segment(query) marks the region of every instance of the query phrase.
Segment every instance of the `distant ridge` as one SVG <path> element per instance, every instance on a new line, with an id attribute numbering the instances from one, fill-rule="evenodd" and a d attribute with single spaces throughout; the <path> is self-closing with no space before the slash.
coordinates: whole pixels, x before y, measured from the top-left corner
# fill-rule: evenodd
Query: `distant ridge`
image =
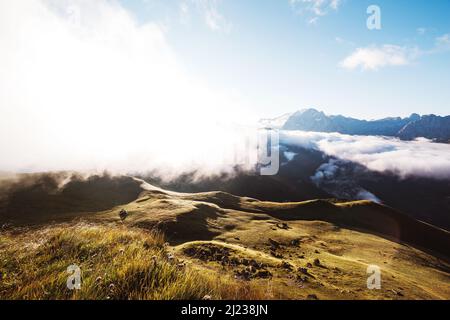
<path id="1" fill-rule="evenodd" d="M 414 113 L 405 118 L 397 117 L 393 117 L 376 120 L 362 120 L 340 115 L 327 115 L 323 112 L 312 108 L 300 110 L 294 113 L 281 116 L 272 120 L 266 119 L 259 121 L 265 127 L 276 128 L 286 130 L 296 130 L 320 132 L 336 132 L 344 134 L 357 135 L 379 135 L 397 137 L 403 140 L 412 140 L 421 137 L 434 140 L 437 142 L 450 142 L 450 116 L 443 117 L 431 114 L 422 116 Z M 286 119 L 284 123 L 279 123 L 285 120 Z"/>
<path id="2" fill-rule="evenodd" d="M 25 174 L 14 180 L 2 190 L 5 198 L 0 208 L 0 226 L 16 225 L 21 226 L 40 224 L 57 221 L 67 221 L 79 217 L 99 219 L 95 214 L 115 220 L 119 218 L 119 211 L 124 208 L 131 214 L 126 220 L 134 226 L 151 229 L 157 226 L 163 230 L 172 241 L 212 240 L 214 234 L 219 234 L 229 231 L 226 227 L 212 230 L 207 229 L 208 218 L 215 219 L 223 218 L 228 225 L 231 212 L 237 214 L 240 221 L 246 217 L 252 220 L 259 214 L 261 220 L 276 219 L 287 222 L 300 221 L 321 221 L 352 230 L 373 234 L 397 243 L 404 243 L 442 258 L 446 261 L 450 261 L 450 232 L 410 217 L 390 207 L 365 200 L 359 201 L 338 201 L 319 199 L 279 203 L 238 196 L 223 191 L 214 191 L 195 193 L 180 193 L 159 188 L 139 179 L 128 176 L 95 175 L 85 178 L 77 175 L 43 173 L 36 175 Z M 69 181 L 63 185 L 59 184 L 64 177 Z"/>
<path id="3" fill-rule="evenodd" d="M 278 129 L 283 127 L 283 126 L 286 122 L 293 114 L 291 113 L 287 113 L 278 117 L 270 119 L 261 119 L 259 122 L 261 126 L 269 127 L 274 129 Z"/>

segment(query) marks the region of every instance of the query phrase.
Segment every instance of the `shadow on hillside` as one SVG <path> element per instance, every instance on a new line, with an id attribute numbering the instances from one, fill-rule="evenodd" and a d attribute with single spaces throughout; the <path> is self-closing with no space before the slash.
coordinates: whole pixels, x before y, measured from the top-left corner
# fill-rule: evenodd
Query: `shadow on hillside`
<path id="1" fill-rule="evenodd" d="M 76 175 L 59 174 L 44 174 L 24 175 L 13 181 L 3 183 L 1 189 L 2 199 L 0 205 L 0 222 L 13 221 L 32 223 L 46 220 L 50 218 L 61 218 L 74 213 L 87 212 L 95 212 L 110 209 L 118 205 L 129 203 L 137 198 L 142 191 L 140 183 L 129 177 L 122 176 L 118 177 L 107 175 L 94 175 L 86 178 Z"/>
<path id="2" fill-rule="evenodd" d="M 141 221 L 135 224 L 136 227 L 152 230 L 153 229 L 157 229 L 164 233 L 165 237 L 171 245 L 178 245 L 186 242 L 195 241 L 209 241 L 221 233 L 220 231 L 214 231 L 214 221 L 222 214 L 219 208 L 201 203 L 196 203 L 194 208 L 180 214 L 177 214 L 175 220 L 149 221 Z"/>

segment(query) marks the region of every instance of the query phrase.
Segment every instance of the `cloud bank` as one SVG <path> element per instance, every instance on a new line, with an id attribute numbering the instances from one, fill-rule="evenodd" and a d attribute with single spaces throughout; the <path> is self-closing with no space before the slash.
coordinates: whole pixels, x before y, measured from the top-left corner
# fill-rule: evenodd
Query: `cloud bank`
<path id="1" fill-rule="evenodd" d="M 191 17 L 191 13 L 194 12 L 199 13 L 202 17 L 206 26 L 212 31 L 217 32 L 230 33 L 232 29 L 233 25 L 221 12 L 219 8 L 222 0 L 185 0 L 180 3 L 179 9 L 180 17 L 181 22 L 185 24 L 189 22 Z"/>
<path id="2" fill-rule="evenodd" d="M 450 34 L 445 34 L 435 38 L 435 45 L 429 49 L 424 49 L 417 47 L 408 47 L 389 44 L 379 45 L 381 46 L 373 45 L 355 49 L 350 55 L 340 62 L 340 67 L 350 70 L 358 69 L 371 71 L 375 71 L 387 67 L 394 67 L 410 65 L 421 56 L 432 55 L 450 51 Z M 419 27 L 418 32 L 423 35 L 425 33 L 425 29 Z"/>
<path id="3" fill-rule="evenodd" d="M 359 48 L 357 49 L 340 63 L 341 67 L 352 70 L 359 68 L 363 70 L 377 70 L 384 67 L 391 66 L 404 66 L 409 64 L 414 60 L 417 55 L 417 50 L 413 48 L 409 48 L 392 45 L 384 45 L 382 46 L 372 46 L 364 48 Z"/>
<path id="4" fill-rule="evenodd" d="M 319 150 L 330 156 L 347 161 L 350 161 L 361 164 L 371 170 L 379 172 L 390 172 L 402 177 L 409 177 L 413 176 L 440 179 L 450 179 L 450 145 L 446 144 L 434 143 L 425 139 L 418 139 L 414 141 L 402 141 L 397 139 L 377 136 L 353 136 L 336 133 L 325 133 L 294 131 L 283 131 L 280 137 L 280 141 L 285 144 L 311 149 Z"/>
<path id="5" fill-rule="evenodd" d="M 318 22 L 319 18 L 324 16 L 328 14 L 329 12 L 338 10 L 342 3 L 342 0 L 289 0 L 290 5 L 294 12 L 301 14 L 308 14 L 308 24 L 315 24 Z"/>
<path id="6" fill-rule="evenodd" d="M 140 24 L 116 1 L 99 0 L 93 1 L 16 0 L 12 1 L 0 1 L 0 141 L 0 170 L 9 171 L 88 170 L 140 171 L 163 167 L 173 174 L 194 168 L 200 168 L 206 173 L 224 170 L 223 157 L 232 158 L 245 141 L 242 130 L 225 125 L 246 114 L 238 96 L 210 88 L 198 78 L 187 73 L 167 41 L 164 29 L 153 23 Z"/>

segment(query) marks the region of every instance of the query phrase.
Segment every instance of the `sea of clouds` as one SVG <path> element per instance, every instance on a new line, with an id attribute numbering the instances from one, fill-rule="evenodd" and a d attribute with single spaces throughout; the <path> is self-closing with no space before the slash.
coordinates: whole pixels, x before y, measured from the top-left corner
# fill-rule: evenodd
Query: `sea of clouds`
<path id="1" fill-rule="evenodd" d="M 439 179 L 450 179 L 450 144 L 435 143 L 429 140 L 421 138 L 411 141 L 403 141 L 396 138 L 376 136 L 362 136 L 346 135 L 338 133 L 325 133 L 294 131 L 281 131 L 280 141 L 285 144 L 321 151 L 327 155 L 335 157 L 340 159 L 357 163 L 366 167 L 370 170 L 381 172 L 389 172 L 397 175 L 401 177 L 418 176 Z"/>
<path id="2" fill-rule="evenodd" d="M 137 22 L 133 15 L 116 1 L 92 0 L 17 0 L 0 2 L 0 170 L 25 172 L 63 170 L 108 170 L 122 172 L 151 170 L 159 167 L 166 177 L 199 167 L 206 175 L 226 169 L 223 159 L 235 159 L 239 154 L 234 151 L 247 147 L 245 127 L 229 124 L 245 116 L 245 108 L 236 94 L 212 88 L 194 75 L 188 73 L 168 42 L 165 26 L 151 22 Z M 245 163 L 242 159 L 232 160 Z"/>
<path id="3" fill-rule="evenodd" d="M 167 180 L 180 174 L 196 171 L 202 176 L 233 172 L 236 167 L 251 170 L 258 163 L 254 155 L 258 144 L 255 139 L 256 127 L 242 125 L 246 107 L 235 93 L 214 89 L 187 71 L 169 44 L 164 26 L 154 23 L 138 23 L 134 17 L 116 1 L 91 0 L 16 0 L 0 2 L 0 171 L 27 172 L 66 170 L 86 171 L 137 172 L 156 171 Z M 332 133 L 284 132 L 279 133 L 281 143 L 315 149 L 344 160 L 358 163 L 376 171 L 390 171 L 402 177 L 411 175 L 450 180 L 450 145 L 434 143 L 424 139 L 408 142 L 390 138 L 353 136 Z"/>

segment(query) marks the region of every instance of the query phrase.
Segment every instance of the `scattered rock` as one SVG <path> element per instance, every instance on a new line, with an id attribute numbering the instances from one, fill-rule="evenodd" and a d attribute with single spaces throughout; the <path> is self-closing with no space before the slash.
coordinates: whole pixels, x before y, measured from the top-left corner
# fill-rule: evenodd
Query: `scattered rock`
<path id="1" fill-rule="evenodd" d="M 167 259 L 170 261 L 168 262 L 172 262 L 175 261 L 175 257 L 172 253 L 168 253 L 170 254 L 167 254 Z"/>
<path id="2" fill-rule="evenodd" d="M 200 246 L 190 247 L 184 250 L 184 253 L 189 256 L 197 258 L 204 261 L 214 261 L 221 262 L 223 265 L 228 264 L 239 264 L 239 260 L 236 258 L 232 258 L 230 249 L 226 247 L 217 246 L 213 244 L 208 244 Z"/>
<path id="3" fill-rule="evenodd" d="M 260 278 L 271 278 L 272 276 L 271 272 L 267 270 L 262 270 L 258 271 L 255 275 L 255 277 Z"/>
<path id="4" fill-rule="evenodd" d="M 248 267 L 244 269 L 236 271 L 235 274 L 235 278 L 248 281 L 252 279 L 253 278 L 271 278 L 272 276 L 271 272 L 267 270 L 257 270 L 256 268 L 252 267 Z"/>
<path id="5" fill-rule="evenodd" d="M 235 272 L 235 278 L 243 280 L 250 280 L 251 276 L 251 273 L 246 269 L 242 270 L 239 270 Z"/>
<path id="6" fill-rule="evenodd" d="M 290 228 L 289 227 L 287 223 L 277 223 L 276 225 L 278 228 L 286 230 Z"/>
<path id="7" fill-rule="evenodd" d="M 316 294 L 310 294 L 307 296 L 307 300 L 319 300 Z"/>
<path id="8" fill-rule="evenodd" d="M 314 259 L 313 265 L 314 264 L 316 266 L 322 266 L 320 261 L 318 258 Z"/>
<path id="9" fill-rule="evenodd" d="M 281 244 L 277 241 L 270 238 L 268 240 L 272 248 L 276 249 L 280 247 Z"/>
<path id="10" fill-rule="evenodd" d="M 127 217 L 129 215 L 127 211 L 125 209 L 121 209 L 119 213 L 119 216 L 122 221 L 124 221 Z"/>
<path id="11" fill-rule="evenodd" d="M 204 300 L 212 300 L 212 299 L 211 295 L 206 295 L 201 299 Z"/>
<path id="12" fill-rule="evenodd" d="M 283 257 L 282 255 L 273 250 L 270 251 L 272 252 L 270 252 L 273 257 L 280 259 L 284 258 Z"/>
<path id="13" fill-rule="evenodd" d="M 308 272 L 308 269 L 307 268 L 299 267 L 298 270 L 300 272 L 303 274 L 306 274 L 307 276 Z"/>
<path id="14" fill-rule="evenodd" d="M 397 291 L 393 289 L 390 290 L 395 294 L 399 296 L 404 296 L 404 295 L 401 291 Z"/>
<path id="15" fill-rule="evenodd" d="M 257 261 L 253 259 L 249 261 L 249 264 L 253 267 L 257 269 L 261 269 L 262 268 L 262 264 L 257 262 Z"/>
<path id="16" fill-rule="evenodd" d="M 231 257 L 229 260 L 229 264 L 232 266 L 237 266 L 241 264 L 241 260 L 235 257 Z"/>
<path id="17" fill-rule="evenodd" d="M 223 266 L 229 266 L 233 267 L 240 266 L 244 266 L 252 270 L 253 273 L 257 271 L 266 267 L 266 265 L 257 261 L 253 259 L 244 258 L 240 258 L 232 256 L 233 253 L 235 253 L 232 249 L 225 247 L 218 246 L 213 244 L 206 244 L 206 245 L 191 247 L 184 249 L 184 254 L 201 260 L 207 262 L 219 262 Z"/>
<path id="18" fill-rule="evenodd" d="M 293 266 L 288 262 L 286 261 L 284 261 L 282 262 L 280 267 L 284 269 L 291 270 L 293 270 Z"/>
<path id="19" fill-rule="evenodd" d="M 310 274 L 308 269 L 306 268 L 304 268 L 300 267 L 299 269 L 298 267 L 298 272 L 299 272 L 304 275 L 314 279 L 316 278 L 311 274 Z M 300 275 L 296 276 L 299 277 L 303 279 L 304 280 L 308 278 L 303 277 Z"/>
<path id="20" fill-rule="evenodd" d="M 301 240 L 299 239 L 295 239 L 291 240 L 290 244 L 293 246 L 299 246 L 301 242 Z"/>
<path id="21" fill-rule="evenodd" d="M 12 224 L 10 223 L 4 223 L 1 227 L 2 230 L 6 230 L 12 228 Z"/>
<path id="22" fill-rule="evenodd" d="M 184 269 L 186 266 L 187 265 L 183 262 L 179 263 L 177 265 L 178 270 L 179 269 Z"/>

